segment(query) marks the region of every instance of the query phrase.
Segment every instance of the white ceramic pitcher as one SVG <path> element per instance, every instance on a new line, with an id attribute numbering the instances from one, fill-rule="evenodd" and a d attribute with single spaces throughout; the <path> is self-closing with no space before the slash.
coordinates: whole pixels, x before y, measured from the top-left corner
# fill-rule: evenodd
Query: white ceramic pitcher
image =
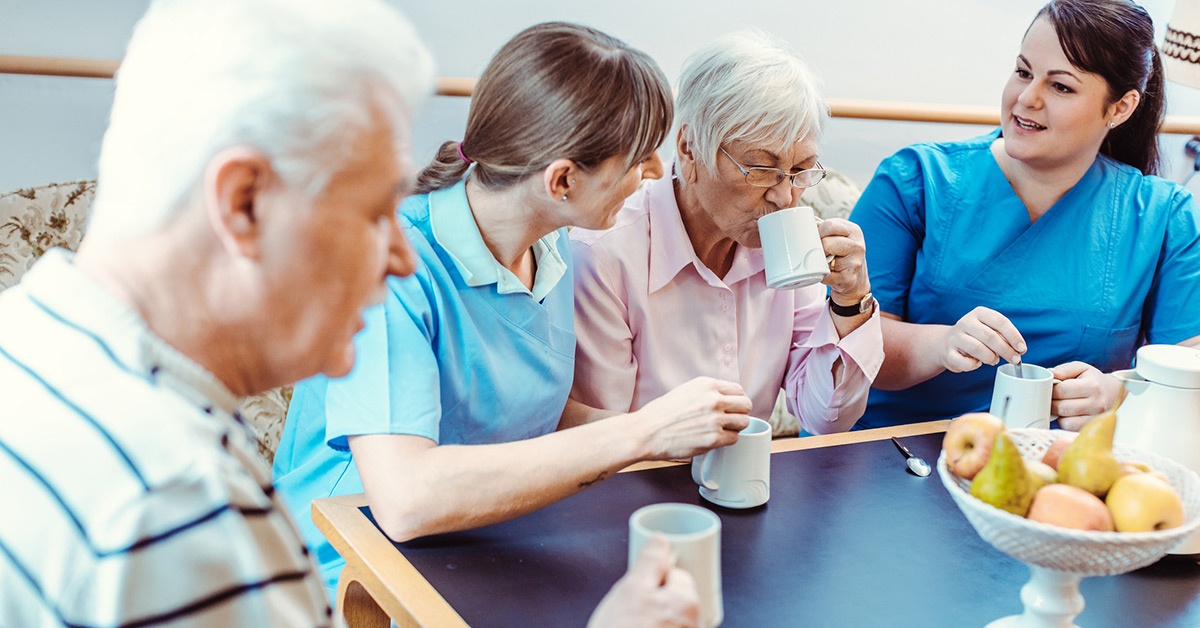
<path id="1" fill-rule="evenodd" d="M 1200 474 L 1200 350 L 1176 345 L 1145 345 L 1138 349 L 1135 369 L 1118 371 L 1113 374 L 1125 382 L 1128 394 L 1118 410 L 1115 442 L 1168 457 Z M 1200 533 L 1191 537 L 1173 550 L 1171 554 L 1200 554 Z"/>

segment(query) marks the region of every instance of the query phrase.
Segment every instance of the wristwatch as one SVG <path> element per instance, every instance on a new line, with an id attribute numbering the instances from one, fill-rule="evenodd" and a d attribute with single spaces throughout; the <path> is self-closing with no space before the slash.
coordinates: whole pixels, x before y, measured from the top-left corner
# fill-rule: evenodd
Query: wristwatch
<path id="1" fill-rule="evenodd" d="M 869 291 L 858 303 L 846 306 L 840 305 L 836 303 L 832 300 L 831 296 L 827 295 L 828 306 L 833 314 L 844 317 L 853 317 L 866 312 L 872 312 L 876 306 L 876 300 Z"/>

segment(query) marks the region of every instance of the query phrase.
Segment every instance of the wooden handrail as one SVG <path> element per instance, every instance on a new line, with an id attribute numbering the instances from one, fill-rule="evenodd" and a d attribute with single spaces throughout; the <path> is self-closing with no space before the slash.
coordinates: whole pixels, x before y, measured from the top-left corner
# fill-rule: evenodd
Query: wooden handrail
<path id="1" fill-rule="evenodd" d="M 828 102 L 833 117 L 896 121 L 966 124 L 996 126 L 999 122 L 999 113 L 996 107 L 924 103 L 875 101 L 830 98 Z M 0 73 L 91 78 L 113 78 L 120 61 L 108 60 L 9 55 L 0 55 Z M 477 79 L 465 77 L 438 77 L 435 92 L 441 96 L 471 97 Z M 1171 115 L 1166 117 L 1159 132 L 1167 134 L 1200 135 L 1200 116 Z"/>

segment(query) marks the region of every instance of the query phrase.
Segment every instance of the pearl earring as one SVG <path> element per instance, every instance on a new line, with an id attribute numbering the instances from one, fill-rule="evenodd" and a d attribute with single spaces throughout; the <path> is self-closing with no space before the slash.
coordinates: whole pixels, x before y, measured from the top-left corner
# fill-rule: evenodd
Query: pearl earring
<path id="1" fill-rule="evenodd" d="M 1109 129 L 1115 128 L 1116 125 L 1115 122 L 1110 121 L 1107 125 Z"/>
<path id="2" fill-rule="evenodd" d="M 564 203 L 565 202 L 568 200 L 568 196 L 565 194 L 564 194 L 561 199 Z"/>

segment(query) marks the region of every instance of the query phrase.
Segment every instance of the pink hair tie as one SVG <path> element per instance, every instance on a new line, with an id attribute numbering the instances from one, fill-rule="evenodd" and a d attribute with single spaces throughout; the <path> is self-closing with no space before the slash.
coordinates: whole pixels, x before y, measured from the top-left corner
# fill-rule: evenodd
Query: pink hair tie
<path id="1" fill-rule="evenodd" d="M 459 142 L 456 147 L 456 151 L 459 157 L 465 164 L 470 164 L 474 162 L 464 154 L 462 150 L 462 144 L 463 143 Z"/>

